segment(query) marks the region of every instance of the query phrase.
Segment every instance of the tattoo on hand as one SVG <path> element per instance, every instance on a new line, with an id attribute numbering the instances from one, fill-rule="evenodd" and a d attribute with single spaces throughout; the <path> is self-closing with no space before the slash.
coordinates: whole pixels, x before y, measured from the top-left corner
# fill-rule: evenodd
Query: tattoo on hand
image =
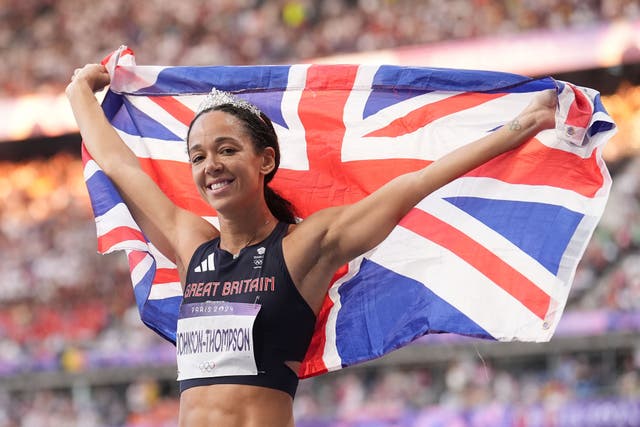
<path id="1" fill-rule="evenodd" d="M 509 125 L 509 129 L 513 131 L 521 130 L 522 128 L 522 127 L 519 122 L 518 119 L 514 119 Z"/>

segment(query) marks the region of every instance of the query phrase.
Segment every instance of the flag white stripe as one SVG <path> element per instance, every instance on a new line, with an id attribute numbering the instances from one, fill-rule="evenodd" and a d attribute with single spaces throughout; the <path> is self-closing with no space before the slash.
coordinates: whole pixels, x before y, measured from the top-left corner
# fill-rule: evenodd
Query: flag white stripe
<path id="1" fill-rule="evenodd" d="M 95 173 L 101 170 L 97 163 L 93 160 L 88 160 L 85 164 L 83 170 L 83 174 L 85 182 L 86 181 L 90 179 Z"/>
<path id="2" fill-rule="evenodd" d="M 121 202 L 117 204 L 104 214 L 95 218 L 97 232 L 98 236 L 102 236 L 119 227 L 128 227 L 140 231 L 139 227 L 133 218 L 125 204 Z"/>
<path id="3" fill-rule="evenodd" d="M 168 160 L 189 163 L 189 160 L 187 152 L 186 143 L 178 141 L 168 141 L 145 137 L 145 138 L 129 134 L 123 131 L 116 129 L 121 137 L 138 158 L 161 160 Z"/>
<path id="4" fill-rule="evenodd" d="M 584 253 L 599 220 L 600 216 L 584 216 L 577 228 L 573 238 L 569 243 L 560 262 L 557 276 L 563 285 L 558 291 L 558 300 L 566 302 L 576 270 L 578 262 Z"/>
<path id="5" fill-rule="evenodd" d="M 167 67 L 161 66 L 135 66 L 135 58 L 131 55 L 127 54 L 120 57 L 116 68 L 111 80 L 110 89 L 117 93 L 132 93 L 149 86 L 153 83 L 157 81 L 158 75 Z"/>
<path id="6" fill-rule="evenodd" d="M 152 286 L 150 292 L 148 299 L 151 300 L 160 300 L 168 298 L 178 297 L 182 297 L 183 295 L 181 284 L 178 282 L 170 282 L 168 283 L 157 283 Z"/>
<path id="7" fill-rule="evenodd" d="M 293 170 L 309 170 L 309 161 L 307 156 L 307 152 L 305 130 L 298 113 L 298 109 L 303 90 L 294 88 L 305 88 L 307 72 L 309 65 L 297 65 L 291 67 L 289 71 L 288 82 L 288 90 L 284 92 L 280 108 L 288 129 L 286 129 L 274 122 L 274 127 L 278 135 L 281 152 L 281 158 L 280 167 Z"/>
<path id="8" fill-rule="evenodd" d="M 107 254 L 115 252 L 121 250 L 130 250 L 147 251 L 147 245 L 143 242 L 139 240 L 123 240 L 109 247 L 102 252 L 103 254 Z"/>
<path id="9" fill-rule="evenodd" d="M 324 364 L 330 371 L 340 369 L 342 364 L 342 360 L 338 352 L 336 341 L 336 325 L 338 314 L 341 308 L 341 303 L 339 291 L 340 286 L 345 282 L 349 280 L 357 274 L 364 256 L 360 256 L 349 263 L 347 273 L 336 281 L 330 288 L 328 292 L 328 296 L 333 303 L 328 315 L 325 328 L 325 344 L 322 359 Z"/>
<path id="10" fill-rule="evenodd" d="M 134 288 L 139 284 L 144 277 L 153 266 L 153 258 L 147 253 L 143 258 L 131 271 L 131 278 Z"/>

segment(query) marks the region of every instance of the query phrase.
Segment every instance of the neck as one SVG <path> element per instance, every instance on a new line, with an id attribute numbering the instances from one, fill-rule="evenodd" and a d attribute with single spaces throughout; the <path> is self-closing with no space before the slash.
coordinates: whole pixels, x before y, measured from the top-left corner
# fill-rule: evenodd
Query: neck
<path id="1" fill-rule="evenodd" d="M 230 253 L 237 255 L 241 250 L 266 238 L 271 232 L 277 223 L 277 219 L 273 216 L 265 205 L 262 209 L 258 209 L 243 215 L 234 215 L 231 217 L 226 216 L 219 213 L 220 231 L 220 247 Z"/>

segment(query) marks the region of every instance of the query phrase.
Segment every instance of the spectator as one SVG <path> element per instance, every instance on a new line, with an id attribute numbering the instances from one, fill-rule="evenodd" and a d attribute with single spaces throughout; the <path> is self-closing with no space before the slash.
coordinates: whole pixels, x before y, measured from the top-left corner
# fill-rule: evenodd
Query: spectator
<path id="1" fill-rule="evenodd" d="M 215 0 L 206 2 L 187 0 L 172 4 L 157 0 L 142 3 L 119 0 L 98 3 L 86 0 L 33 1 L 8 0 L 0 12 L 0 38 L 5 66 L 0 69 L 0 98 L 41 91 L 61 92 L 74 68 L 81 64 L 98 60 L 121 44 L 127 44 L 135 50 L 141 63 L 174 65 L 257 64 L 292 62 L 339 53 L 381 49 L 455 39 L 512 33 L 536 29 L 576 27 L 620 19 L 632 20 L 640 17 L 640 7 L 635 0 L 552 0 L 541 2 L 522 0 L 511 1 L 463 0 L 444 2 L 437 0 L 414 1 L 410 0 L 341 0 L 313 1 L 309 0 L 243 1 Z M 110 38 L 87 37 L 96 28 L 108 28 Z"/>

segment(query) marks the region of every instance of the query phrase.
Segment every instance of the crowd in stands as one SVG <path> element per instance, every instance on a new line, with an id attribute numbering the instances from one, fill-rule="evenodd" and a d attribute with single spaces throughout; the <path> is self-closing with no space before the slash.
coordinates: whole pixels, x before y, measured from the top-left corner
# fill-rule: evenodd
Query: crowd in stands
<path id="1" fill-rule="evenodd" d="M 550 358 L 540 366 L 530 360 L 511 366 L 495 366 L 477 357 L 459 357 L 442 366 L 378 369 L 367 372 L 345 372 L 302 382 L 295 406 L 299 419 L 310 420 L 309 425 L 328 426 L 333 424 L 313 424 L 311 420 L 340 420 L 346 426 L 368 425 L 393 426 L 527 426 L 597 425 L 585 420 L 572 424 L 564 423 L 559 412 L 567 410 L 569 404 L 579 401 L 584 409 L 607 396 L 619 396 L 620 402 L 637 400 L 640 395 L 640 383 L 636 366 L 630 359 L 634 355 L 627 355 L 615 369 L 582 355 L 565 356 Z M 628 411 L 625 417 L 632 418 L 637 412 Z M 607 425 L 628 425 L 621 423 L 611 423 Z M 536 421 L 536 411 L 541 419 Z"/>
<path id="2" fill-rule="evenodd" d="M 606 427 L 619 426 L 632 427 L 640 425 L 640 376 L 638 372 L 639 350 L 634 353 L 619 354 L 607 363 L 605 354 L 549 356 L 547 360 L 526 360 L 514 365 L 495 365 L 476 357 L 453 358 L 450 362 L 436 366 L 358 370 L 350 369 L 302 381 L 293 407 L 298 427 L 394 427 L 398 426 L 409 427 L 501 427 Z M 71 390 L 42 390 L 12 395 L 0 394 L 0 427 L 45 427 L 72 426 L 95 427 L 177 427 L 178 401 L 174 394 L 168 394 L 166 381 L 144 378 L 123 386 L 86 388 L 78 387 Z"/>
<path id="3" fill-rule="evenodd" d="M 569 306 L 573 310 L 592 310 L 606 308 L 611 310 L 634 311 L 640 310 L 640 157 L 636 156 L 630 160 L 623 173 L 616 176 L 614 182 L 615 191 L 611 192 L 607 208 L 586 251 L 573 283 Z"/>
<path id="4" fill-rule="evenodd" d="M 640 17 L 640 7 L 636 0 L 450 0 L 324 0 L 224 0 L 167 2 L 160 0 L 137 2 L 122 0 L 99 2 L 88 0 L 5 0 L 0 10 L 0 43 L 4 67 L 0 67 L 0 97 L 9 97 L 27 93 L 46 91 L 60 92 L 75 68 L 89 62 L 97 62 L 123 43 L 135 50 L 139 64 L 190 65 L 289 63 L 345 52 L 365 51 L 487 35 L 507 35 L 527 30 L 569 28 L 619 19 L 632 20 Z"/>
<path id="5" fill-rule="evenodd" d="M 152 337 L 141 324 L 134 304 L 126 258 L 122 254 L 98 255 L 96 249 L 95 226 L 83 177 L 81 159 L 64 152 L 48 159 L 37 159 L 19 163 L 0 162 L 0 260 L 0 376 L 23 371 L 80 370 L 87 363 L 104 363 L 110 352 L 121 354 L 123 342 L 143 349 Z M 100 353 L 88 359 L 87 349 Z"/>

